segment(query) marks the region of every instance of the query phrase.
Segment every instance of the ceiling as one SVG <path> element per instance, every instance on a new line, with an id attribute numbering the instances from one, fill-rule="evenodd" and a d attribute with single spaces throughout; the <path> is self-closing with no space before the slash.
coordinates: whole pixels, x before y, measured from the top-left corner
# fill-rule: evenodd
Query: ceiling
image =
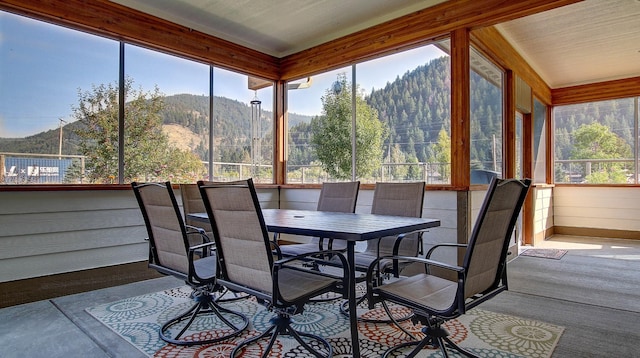
<path id="1" fill-rule="evenodd" d="M 235 0 L 112 0 L 112 1 L 193 29 L 278 57 L 283 57 L 372 26 L 441 3 L 443 0 Z M 552 89 L 557 88 L 616 79 L 640 76 L 640 0 L 587 0 L 582 2 L 497 25 L 498 29 Z"/>

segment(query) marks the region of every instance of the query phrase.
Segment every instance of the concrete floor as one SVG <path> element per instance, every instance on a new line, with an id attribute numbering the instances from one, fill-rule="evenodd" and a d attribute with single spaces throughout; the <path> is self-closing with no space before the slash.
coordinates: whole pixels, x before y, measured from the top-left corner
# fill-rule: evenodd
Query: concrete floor
<path id="1" fill-rule="evenodd" d="M 560 260 L 522 256 L 511 261 L 508 266 L 510 290 L 481 305 L 485 309 L 539 320 L 564 326 L 565 330 L 552 357 L 637 357 L 640 353 L 640 240 L 628 240 L 557 236 L 537 247 L 565 248 L 569 252 Z M 183 283 L 171 277 L 157 279 L 0 309 L 0 358 L 17 357 L 145 357 L 142 353 L 85 312 L 85 308 L 143 294 L 179 286 Z"/>

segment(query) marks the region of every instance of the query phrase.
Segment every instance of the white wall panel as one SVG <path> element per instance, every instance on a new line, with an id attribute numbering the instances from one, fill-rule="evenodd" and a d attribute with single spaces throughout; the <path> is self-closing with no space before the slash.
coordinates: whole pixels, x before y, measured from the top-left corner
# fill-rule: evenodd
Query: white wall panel
<path id="1" fill-rule="evenodd" d="M 534 236 L 551 228 L 554 224 L 554 212 L 552 196 L 553 194 L 553 188 L 537 187 L 533 189 L 534 201 Z"/>
<path id="2" fill-rule="evenodd" d="M 619 230 L 640 231 L 640 188 L 634 187 L 575 187 L 556 187 L 553 191 L 553 206 L 554 224 L 557 226 Z"/>

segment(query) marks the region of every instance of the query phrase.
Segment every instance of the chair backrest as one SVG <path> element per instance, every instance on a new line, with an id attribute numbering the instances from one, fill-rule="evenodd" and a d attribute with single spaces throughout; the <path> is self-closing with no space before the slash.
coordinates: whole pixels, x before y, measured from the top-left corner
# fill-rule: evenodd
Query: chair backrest
<path id="1" fill-rule="evenodd" d="M 215 182 L 197 181 L 206 210 L 210 219 L 218 257 L 220 264 L 220 278 L 264 293 L 272 293 L 273 287 L 272 274 L 273 259 L 267 230 L 252 179 L 229 182 Z"/>
<path id="2" fill-rule="evenodd" d="M 189 263 L 187 254 L 189 245 L 183 220 L 173 191 L 170 182 L 158 183 L 141 183 L 133 182 L 131 184 L 142 213 L 149 237 L 150 251 L 150 265 L 165 267 L 171 270 L 186 274 L 189 272 Z"/>
<path id="3" fill-rule="evenodd" d="M 371 211 L 372 214 L 390 215 L 412 217 L 420 217 L 422 214 L 425 186 L 425 182 L 393 183 L 382 183 L 378 182 L 375 187 Z"/>
<path id="4" fill-rule="evenodd" d="M 353 182 L 327 182 L 323 183 L 320 194 L 317 207 L 317 211 L 338 212 L 342 212 L 351 213 L 355 212 L 356 205 L 359 189 L 360 181 L 355 181 Z"/>
<path id="5" fill-rule="evenodd" d="M 465 298 L 491 290 L 499 286 L 503 277 L 506 273 L 505 269 L 508 246 L 513 233 L 514 227 L 531 183 L 530 179 L 521 180 L 513 179 L 501 179 L 493 178 L 488 190 L 473 228 L 463 262 L 463 266 L 466 270 L 465 293 Z"/>
<path id="6" fill-rule="evenodd" d="M 421 217 L 423 206 L 425 187 L 425 182 L 393 183 L 388 183 L 376 183 L 371 210 L 372 214 L 390 215 L 412 217 Z M 403 239 L 398 252 L 399 255 L 408 256 L 416 256 L 420 246 L 418 234 L 410 234 Z M 395 237 L 386 237 L 381 239 L 380 244 L 380 255 L 389 255 L 393 253 L 393 246 L 395 242 Z M 378 252 L 377 241 L 367 241 L 367 247 L 364 251 L 373 252 Z"/>
<path id="7" fill-rule="evenodd" d="M 184 215 L 184 222 L 188 225 L 204 229 L 207 235 L 212 240 L 212 232 L 211 225 L 206 222 L 198 221 L 191 219 L 186 215 L 190 214 L 207 212 L 206 211 L 198 186 L 195 184 L 180 184 L 180 189 L 182 200 Z"/>

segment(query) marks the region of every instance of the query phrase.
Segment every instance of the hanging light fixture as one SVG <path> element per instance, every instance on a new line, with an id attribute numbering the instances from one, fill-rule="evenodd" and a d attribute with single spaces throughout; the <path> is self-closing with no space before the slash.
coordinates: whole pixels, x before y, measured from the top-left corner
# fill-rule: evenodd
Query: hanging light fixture
<path id="1" fill-rule="evenodd" d="M 261 139 L 262 135 L 261 124 L 261 102 L 257 96 L 257 91 L 255 91 L 254 98 L 250 101 L 251 107 L 251 136 L 252 140 L 251 147 L 251 152 L 252 166 L 251 173 L 255 178 L 259 173 L 259 167 L 261 163 Z"/>

